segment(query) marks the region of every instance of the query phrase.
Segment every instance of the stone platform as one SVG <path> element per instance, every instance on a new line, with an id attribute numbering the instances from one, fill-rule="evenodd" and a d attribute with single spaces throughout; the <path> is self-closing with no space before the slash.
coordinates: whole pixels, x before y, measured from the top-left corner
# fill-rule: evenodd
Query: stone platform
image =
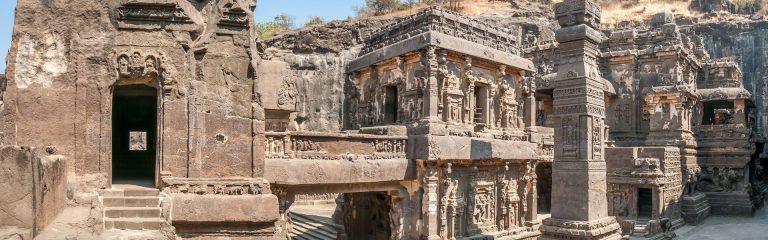
<path id="1" fill-rule="evenodd" d="M 707 192 L 706 195 L 711 208 L 712 214 L 721 215 L 752 216 L 755 210 L 755 207 L 749 194 L 745 193 L 727 192 Z"/>
<path id="2" fill-rule="evenodd" d="M 680 240 L 705 240 L 728 239 L 751 240 L 766 239 L 765 229 L 768 228 L 768 210 L 765 208 L 761 208 L 754 212 L 754 217 L 732 216 L 720 216 L 716 215 L 708 217 L 696 226 L 687 225 L 675 231 Z"/>
<path id="3" fill-rule="evenodd" d="M 705 194 L 699 193 L 691 196 L 683 196 L 682 205 L 682 216 L 685 221 L 690 224 L 696 225 L 698 224 L 710 215 L 711 208 Z"/>

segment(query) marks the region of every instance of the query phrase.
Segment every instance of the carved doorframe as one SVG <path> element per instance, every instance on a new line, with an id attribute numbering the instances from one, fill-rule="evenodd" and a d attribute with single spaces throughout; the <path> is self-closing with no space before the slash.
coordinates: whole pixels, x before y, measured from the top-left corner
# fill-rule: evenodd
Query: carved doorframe
<path id="1" fill-rule="evenodd" d="M 102 124 L 107 124 L 108 127 L 102 128 L 101 136 L 108 136 L 102 140 L 102 146 L 108 146 L 101 149 L 101 152 L 108 156 L 108 164 L 103 171 L 108 175 L 108 185 L 111 186 L 114 178 L 113 173 L 114 159 L 111 157 L 113 153 L 112 138 L 113 128 L 112 124 L 114 108 L 114 98 L 115 88 L 122 85 L 135 85 L 133 84 L 145 85 L 154 88 L 156 92 L 155 153 L 155 163 L 153 183 L 155 187 L 160 186 L 160 173 L 162 170 L 163 141 L 164 107 L 164 96 L 171 91 L 163 86 L 164 80 L 162 62 L 164 54 L 142 50 L 132 49 L 123 49 L 123 51 L 117 50 L 113 52 L 115 62 L 111 62 L 116 70 L 116 76 L 114 81 L 109 84 L 108 90 L 108 94 L 102 94 L 102 101 L 108 103 L 101 106 L 102 110 L 108 116 L 106 120 L 102 120 Z"/>

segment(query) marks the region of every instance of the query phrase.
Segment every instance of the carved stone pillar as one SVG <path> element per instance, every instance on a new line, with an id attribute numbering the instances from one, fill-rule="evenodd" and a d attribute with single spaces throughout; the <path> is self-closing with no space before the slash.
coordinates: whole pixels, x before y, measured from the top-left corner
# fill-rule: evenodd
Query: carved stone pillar
<path id="1" fill-rule="evenodd" d="M 747 116 L 745 112 L 745 102 L 747 102 L 743 99 L 737 99 L 733 101 L 734 107 L 734 114 L 732 118 L 732 124 L 745 124 L 746 126 L 747 120 Z"/>
<path id="2" fill-rule="evenodd" d="M 525 83 L 527 92 L 525 100 L 524 111 L 525 111 L 524 118 L 525 128 L 529 128 L 536 125 L 536 103 L 535 94 L 536 88 L 535 83 L 532 77 L 526 77 Z"/>
<path id="3" fill-rule="evenodd" d="M 543 239 L 621 239 L 620 226 L 614 217 L 608 216 L 607 201 L 606 164 L 603 157 L 604 142 L 603 137 L 605 113 L 604 101 L 603 80 L 599 73 L 597 62 L 599 51 L 598 45 L 605 37 L 595 28 L 599 28 L 600 6 L 588 0 L 566 0 L 555 5 L 555 14 L 562 28 L 556 31 L 556 39 L 560 44 L 558 49 L 560 60 L 553 93 L 555 117 L 555 155 L 553 165 L 553 184 L 551 218 L 544 220 L 542 229 Z"/>
<path id="4" fill-rule="evenodd" d="M 422 118 L 431 122 L 436 122 L 440 121 L 438 114 L 438 92 L 439 90 L 437 82 L 437 74 L 439 65 L 435 46 L 427 46 L 421 53 L 421 62 L 424 66 L 427 73 L 427 77 L 425 87 L 426 94 L 424 94 L 423 113 Z"/>
<path id="5" fill-rule="evenodd" d="M 440 239 L 438 232 L 439 227 L 438 208 L 439 195 L 438 190 L 437 166 L 427 163 L 422 163 L 423 175 L 422 179 L 424 190 L 422 202 L 423 229 L 423 234 L 428 235 L 427 240 L 436 240 Z"/>

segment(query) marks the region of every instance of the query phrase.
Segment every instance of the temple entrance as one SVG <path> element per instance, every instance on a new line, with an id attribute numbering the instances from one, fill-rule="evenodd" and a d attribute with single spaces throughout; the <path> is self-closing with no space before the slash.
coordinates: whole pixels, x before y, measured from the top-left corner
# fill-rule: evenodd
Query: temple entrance
<path id="1" fill-rule="evenodd" d="M 390 196 L 385 192 L 362 192 L 360 193 L 347 193 L 343 194 L 342 221 L 348 239 L 386 240 L 390 239 L 391 232 L 390 217 Z"/>
<path id="2" fill-rule="evenodd" d="M 638 207 L 638 219 L 650 219 L 652 215 L 652 208 L 653 204 L 652 203 L 653 199 L 652 190 L 647 188 L 638 188 L 637 209 Z"/>
<path id="3" fill-rule="evenodd" d="M 149 184 L 153 185 L 155 174 L 156 148 L 157 110 L 157 89 L 144 85 L 125 85 L 115 87 L 113 97 L 112 130 L 112 165 L 113 182 L 130 183 L 144 185 Z"/>

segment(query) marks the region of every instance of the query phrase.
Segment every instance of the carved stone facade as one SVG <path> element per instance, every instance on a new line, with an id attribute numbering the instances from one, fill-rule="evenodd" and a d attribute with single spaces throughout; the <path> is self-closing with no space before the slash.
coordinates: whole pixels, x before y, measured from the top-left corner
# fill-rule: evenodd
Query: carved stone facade
<path id="1" fill-rule="evenodd" d="M 17 23 L 7 78 L 0 74 L 1 143 L 30 145 L 34 153 L 68 156 L 67 171 L 78 179 L 97 178 L 86 188 L 74 187 L 75 200 L 92 199 L 93 210 L 103 208 L 99 228 L 121 228 L 108 213 L 116 210 L 115 202 L 127 203 L 133 190 L 116 189 L 128 179 L 117 175 L 122 171 L 146 173 L 143 183 L 153 187 L 137 191 L 159 201 L 159 222 L 167 235 L 187 239 L 229 238 L 248 239 L 302 239 L 302 234 L 330 239 L 617 239 L 631 235 L 660 239 L 673 237 L 672 230 L 686 224 L 697 224 L 711 214 L 750 214 L 763 203 L 766 187 L 761 176 L 767 175 L 757 160 L 763 142 L 754 100 L 737 58 L 709 59 L 702 35 L 670 13 L 657 14 L 643 27 L 600 29 L 601 7 L 589 0 L 566 0 L 554 5 L 554 21 L 560 26 L 551 40 L 541 41 L 527 33 L 523 42 L 516 32 L 433 6 L 391 22 L 371 32 L 360 30 L 346 48 L 335 60 L 302 58 L 290 59 L 267 43 L 283 44 L 278 40 L 261 42 L 254 36 L 253 0 L 136 0 L 94 4 L 81 0 L 40 4 L 38 0 L 19 0 L 18 15 L 28 22 Z M 307 131 L 306 116 L 324 116 L 329 126 L 341 126 L 333 131 Z M 72 9 L 79 17 L 52 17 L 51 23 L 33 18 L 36 12 L 56 13 L 57 9 Z M 338 71 L 321 77 L 310 69 L 323 62 Z M 311 86 L 328 76 L 337 84 L 314 92 Z M 323 99 L 330 107 L 314 108 L 324 103 L 306 103 Z M 60 23 L 83 18 L 73 27 Z M 147 126 L 120 125 L 122 120 Z M 329 91 L 344 92 L 333 96 L 323 96 Z"/>

